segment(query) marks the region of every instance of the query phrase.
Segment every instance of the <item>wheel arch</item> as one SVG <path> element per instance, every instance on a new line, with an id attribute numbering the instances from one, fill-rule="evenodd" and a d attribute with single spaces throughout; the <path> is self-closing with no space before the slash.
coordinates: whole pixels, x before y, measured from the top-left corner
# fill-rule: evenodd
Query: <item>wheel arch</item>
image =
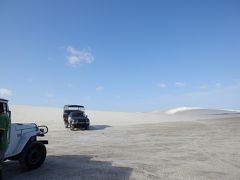
<path id="1" fill-rule="evenodd" d="M 5 157 L 5 159 L 11 159 L 12 157 L 16 157 L 21 154 L 24 149 L 27 145 L 29 143 L 36 141 L 36 132 L 26 132 L 28 133 L 24 133 L 21 137 L 15 149 L 12 150 L 12 152 L 8 152 L 8 150 Z"/>

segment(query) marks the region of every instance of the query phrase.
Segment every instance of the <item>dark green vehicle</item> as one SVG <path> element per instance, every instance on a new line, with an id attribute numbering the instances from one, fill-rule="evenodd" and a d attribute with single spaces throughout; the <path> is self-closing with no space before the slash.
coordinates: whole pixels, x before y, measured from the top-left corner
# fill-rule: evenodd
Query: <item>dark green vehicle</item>
<path id="1" fill-rule="evenodd" d="M 89 129 L 90 124 L 90 120 L 89 119 L 85 113 L 85 109 L 84 106 L 78 105 L 65 105 L 64 108 L 63 116 L 65 128 L 70 128 L 72 130 L 77 129 L 75 128 L 82 129 Z"/>

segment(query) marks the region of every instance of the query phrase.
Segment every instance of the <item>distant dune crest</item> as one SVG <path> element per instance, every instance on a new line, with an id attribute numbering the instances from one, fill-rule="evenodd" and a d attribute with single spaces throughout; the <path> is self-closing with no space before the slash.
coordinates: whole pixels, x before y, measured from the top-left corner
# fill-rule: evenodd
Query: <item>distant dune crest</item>
<path id="1" fill-rule="evenodd" d="M 189 114 L 187 115 L 200 114 L 198 115 L 203 114 L 209 114 L 207 115 L 211 114 L 214 115 L 229 114 L 240 113 L 240 110 L 226 109 L 211 109 L 199 107 L 177 107 L 179 108 L 170 109 L 165 111 L 165 114 L 172 115 L 180 113 L 184 113 L 182 112 Z"/>
<path id="2" fill-rule="evenodd" d="M 179 107 L 177 108 L 171 109 L 166 111 L 166 114 L 175 114 L 180 112 L 193 110 L 204 109 L 200 107 Z"/>
<path id="3" fill-rule="evenodd" d="M 163 122 L 188 121 L 193 121 L 201 119 L 205 119 L 233 117 L 240 117 L 240 112 L 236 110 L 230 110 L 210 109 L 199 107 L 187 107 L 183 106 L 181 107 L 175 108 L 142 113 L 130 112 L 116 112 L 104 111 L 88 110 L 87 113 L 92 125 L 123 126 L 129 125 L 144 124 L 156 123 Z M 33 122 L 39 124 L 54 124 L 53 129 L 60 129 L 64 127 L 62 114 L 64 109 L 60 108 L 38 107 L 35 106 L 12 105 L 11 104 L 10 108 L 12 112 L 12 122 L 20 122 L 31 123 Z"/>

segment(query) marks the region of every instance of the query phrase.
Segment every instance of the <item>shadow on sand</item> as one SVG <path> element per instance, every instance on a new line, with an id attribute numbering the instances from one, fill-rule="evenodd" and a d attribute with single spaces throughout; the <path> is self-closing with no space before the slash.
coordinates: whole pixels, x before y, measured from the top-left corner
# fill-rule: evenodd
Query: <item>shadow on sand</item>
<path id="1" fill-rule="evenodd" d="M 212 114 L 215 115 L 240 115 L 240 113 L 238 112 L 234 113 L 230 112 L 232 113 L 222 113 Z"/>
<path id="2" fill-rule="evenodd" d="M 102 130 L 110 127 L 112 126 L 106 125 L 91 125 L 87 131 L 91 131 Z M 82 131 L 87 129 L 84 128 L 75 128 L 75 129 L 71 131 Z"/>
<path id="3" fill-rule="evenodd" d="M 110 127 L 112 126 L 106 125 L 91 125 L 89 128 L 89 130 L 102 130 Z"/>
<path id="4" fill-rule="evenodd" d="M 32 179 L 36 180 L 61 179 L 81 179 L 94 180 L 98 179 L 105 180 L 120 180 L 129 179 L 133 168 L 112 166 L 111 162 L 98 161 L 92 160 L 91 161 L 92 157 L 88 156 L 76 155 L 64 155 L 62 156 L 48 156 L 44 164 L 39 168 L 35 170 L 29 171 L 22 171 L 19 165 L 18 161 L 11 161 L 5 162 L 3 168 L 4 172 L 4 179 L 9 180 L 13 179 L 20 180 Z"/>

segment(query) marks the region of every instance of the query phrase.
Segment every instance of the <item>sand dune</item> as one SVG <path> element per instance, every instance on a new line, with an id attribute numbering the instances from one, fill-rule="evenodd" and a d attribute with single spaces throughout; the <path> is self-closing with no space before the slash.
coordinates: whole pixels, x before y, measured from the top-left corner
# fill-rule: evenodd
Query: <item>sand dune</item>
<path id="1" fill-rule="evenodd" d="M 193 110 L 194 110 L 198 109 L 203 110 L 203 108 L 197 107 L 177 107 L 179 108 L 170 109 L 165 112 L 167 114 L 176 114 L 176 113 L 188 111 L 188 113 Z"/>
<path id="2" fill-rule="evenodd" d="M 49 126 L 49 132 L 45 138 L 49 139 L 48 152 L 48 156 L 43 166 L 34 171 L 28 172 L 22 172 L 19 167 L 17 162 L 4 162 L 4 172 L 7 179 L 165 179 L 179 179 L 183 180 L 188 179 L 238 179 L 240 176 L 240 156 L 239 152 L 240 146 L 240 115 L 238 111 L 219 110 L 188 108 L 183 109 L 179 108 L 172 113 L 168 113 L 164 110 L 145 113 L 135 112 L 116 112 L 86 111 L 91 121 L 91 126 L 89 131 L 71 131 L 63 127 L 62 108 L 53 108 L 22 106 L 11 106 L 13 122 L 34 122 L 40 125 L 44 124 Z"/>
<path id="3" fill-rule="evenodd" d="M 208 109 L 192 107 L 181 107 L 177 108 L 168 110 L 162 110 L 150 112 L 119 112 L 99 111 L 87 110 L 86 112 L 90 119 L 93 124 L 106 124 L 112 126 L 124 126 L 140 124 L 144 124 L 165 122 L 186 121 L 191 121 L 203 119 L 208 119 L 214 117 L 221 118 L 230 117 L 234 117 L 240 115 L 240 111 L 226 110 Z M 55 127 L 62 127 L 62 121 L 63 123 L 62 116 L 63 110 L 60 108 L 32 107 L 34 106 L 11 106 L 12 114 L 12 122 L 33 122 L 47 124 L 51 126 L 53 122 Z"/>

